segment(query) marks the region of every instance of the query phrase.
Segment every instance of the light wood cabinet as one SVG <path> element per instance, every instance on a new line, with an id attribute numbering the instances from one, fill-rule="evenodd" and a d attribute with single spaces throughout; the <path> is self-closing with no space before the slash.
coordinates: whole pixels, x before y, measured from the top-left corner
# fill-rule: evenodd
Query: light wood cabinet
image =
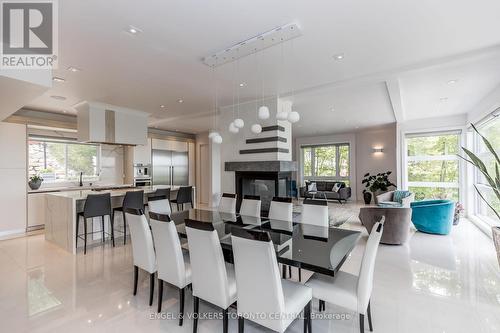
<path id="1" fill-rule="evenodd" d="M 43 226 L 45 223 L 46 198 L 46 193 L 29 193 L 28 196 L 28 228 L 32 228 L 38 226 Z"/>
<path id="2" fill-rule="evenodd" d="M 136 164 L 151 165 L 152 161 L 151 157 L 151 153 L 152 147 L 150 138 L 148 138 L 147 143 L 146 145 L 140 145 L 134 146 L 134 153 L 133 164 Z"/>

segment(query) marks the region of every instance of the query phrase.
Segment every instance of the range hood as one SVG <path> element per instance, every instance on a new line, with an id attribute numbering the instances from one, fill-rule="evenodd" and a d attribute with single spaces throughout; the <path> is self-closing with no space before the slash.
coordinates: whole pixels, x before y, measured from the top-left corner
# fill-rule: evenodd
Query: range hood
<path id="1" fill-rule="evenodd" d="M 85 101 L 75 106 L 77 113 L 77 118 L 78 142 L 113 144 L 116 145 L 143 145 L 147 144 L 147 126 L 148 114 L 144 112 L 121 107 L 97 102 L 89 102 Z"/>

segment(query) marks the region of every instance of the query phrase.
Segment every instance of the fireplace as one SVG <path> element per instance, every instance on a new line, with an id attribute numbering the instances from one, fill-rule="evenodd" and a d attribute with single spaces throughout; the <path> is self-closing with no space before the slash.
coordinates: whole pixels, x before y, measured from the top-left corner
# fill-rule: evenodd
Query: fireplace
<path id="1" fill-rule="evenodd" d="M 225 162 L 225 171 L 235 171 L 235 186 L 237 197 L 237 209 L 239 209 L 242 200 L 245 195 L 258 195 L 261 199 L 261 212 L 262 216 L 267 216 L 272 198 L 276 196 L 283 197 L 291 197 L 291 186 L 292 172 L 296 170 L 296 163 L 287 161 L 263 161 L 259 162 Z"/>

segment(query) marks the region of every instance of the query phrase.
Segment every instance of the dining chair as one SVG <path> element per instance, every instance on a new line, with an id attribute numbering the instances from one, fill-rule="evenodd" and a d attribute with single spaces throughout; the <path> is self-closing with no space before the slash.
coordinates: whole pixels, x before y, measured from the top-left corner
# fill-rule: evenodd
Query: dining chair
<path id="1" fill-rule="evenodd" d="M 293 206 L 291 197 L 273 197 L 271 202 L 269 211 L 268 218 L 278 220 L 289 222 L 291 225 L 293 217 Z M 286 278 L 286 267 L 283 263 L 283 278 Z M 291 278 L 291 268 L 289 265 L 288 268 L 289 275 Z"/>
<path id="2" fill-rule="evenodd" d="M 227 193 L 223 193 L 221 199 L 219 203 L 218 210 L 219 212 L 235 214 L 236 212 L 236 194 Z"/>
<path id="3" fill-rule="evenodd" d="M 247 216 L 256 217 L 260 217 L 261 215 L 261 203 L 260 196 L 249 195 L 245 195 L 243 198 L 240 209 L 240 215 Z"/>
<path id="4" fill-rule="evenodd" d="M 254 322 L 274 331 L 284 332 L 295 319 L 300 317 L 302 310 L 304 314 L 304 333 L 311 332 L 311 312 L 312 290 L 301 284 L 280 278 L 279 268 L 273 243 L 268 232 L 241 228 L 235 228 L 231 237 L 234 260 L 236 283 L 238 291 L 237 307 L 239 332 L 243 333 L 245 316 Z M 276 317 L 272 317 L 271 314 L 280 314 Z M 265 314 L 268 316 L 262 316 L 258 314 Z"/>
<path id="5" fill-rule="evenodd" d="M 364 333 L 364 319 L 366 314 L 368 317 L 369 329 L 373 332 L 370 304 L 371 293 L 373 288 L 373 278 L 375 261 L 380 241 L 383 231 L 383 224 L 385 219 L 383 216 L 381 221 L 374 224 L 367 242 L 358 276 L 346 272 L 340 271 L 333 277 L 316 274 L 305 284 L 313 289 L 313 297 L 320 299 L 320 311 L 325 309 L 325 301 L 334 304 L 344 307 L 359 314 L 360 328 L 360 332 Z"/>
<path id="6" fill-rule="evenodd" d="M 163 282 L 166 282 L 179 288 L 179 309 L 180 313 L 179 318 L 179 326 L 183 325 L 184 310 L 185 288 L 191 284 L 191 268 L 188 253 L 183 253 L 175 224 L 167 214 L 162 214 L 149 212 L 150 220 L 157 258 L 158 296 L 158 314 L 162 310 Z"/>
<path id="7" fill-rule="evenodd" d="M 177 195 L 175 199 L 171 200 L 171 203 L 175 203 L 177 206 L 177 210 L 179 211 L 184 209 L 184 204 L 188 203 L 191 204 L 191 208 L 194 208 L 193 202 L 192 191 L 192 186 L 187 186 L 183 187 L 180 187 L 178 190 Z"/>
<path id="8" fill-rule="evenodd" d="M 83 238 L 84 242 L 84 254 L 86 254 L 88 234 L 100 233 L 102 232 L 102 242 L 105 242 L 105 234 L 109 234 L 105 230 L 105 216 L 109 216 L 110 220 L 110 233 L 113 248 L 115 246 L 114 235 L 114 227 L 113 214 L 111 208 L 111 198 L 110 193 L 106 193 L 102 194 L 89 194 L 85 200 L 83 212 L 78 212 L 76 218 L 76 229 L 75 248 L 77 248 L 79 238 Z M 102 230 L 95 232 L 94 231 L 88 232 L 87 229 L 87 223 L 89 218 L 92 226 L 94 217 L 100 217 Z M 83 218 L 84 228 L 83 236 L 79 232 L 80 218 Z"/>
<path id="9" fill-rule="evenodd" d="M 187 237 L 189 244 L 190 258 L 192 274 L 192 286 L 194 310 L 193 319 L 193 333 L 197 332 L 199 305 L 199 298 L 219 307 L 223 309 L 223 332 L 228 333 L 228 308 L 237 300 L 237 291 L 234 273 L 234 266 L 225 262 L 218 235 L 212 223 L 186 219 L 185 221 Z"/>
<path id="10" fill-rule="evenodd" d="M 113 208 L 113 216 L 116 211 L 121 211 L 123 219 L 123 225 L 124 245 L 126 244 L 127 228 L 127 223 L 125 211 L 127 209 L 132 209 L 144 211 L 144 190 L 138 191 L 127 191 L 123 200 L 122 206 Z"/>
<path id="11" fill-rule="evenodd" d="M 309 199 L 305 198 L 303 202 L 300 222 L 303 224 L 313 225 L 321 227 L 328 228 L 329 226 L 328 206 L 326 200 Z M 298 274 L 299 282 L 302 281 L 302 272 L 301 268 L 298 268 Z"/>
<path id="12" fill-rule="evenodd" d="M 155 274 L 157 270 L 156 256 L 153 244 L 153 240 L 147 219 L 142 210 L 140 209 L 125 208 L 124 211 L 129 225 L 132 244 L 132 249 L 134 269 L 134 297 L 137 293 L 138 276 L 139 268 L 149 273 L 150 277 L 150 292 L 149 305 L 153 305 L 154 281 Z"/>
<path id="13" fill-rule="evenodd" d="M 159 196 L 160 197 L 155 197 L 149 198 L 148 205 L 148 211 L 154 213 L 160 214 L 171 215 L 171 209 L 169 200 Z"/>

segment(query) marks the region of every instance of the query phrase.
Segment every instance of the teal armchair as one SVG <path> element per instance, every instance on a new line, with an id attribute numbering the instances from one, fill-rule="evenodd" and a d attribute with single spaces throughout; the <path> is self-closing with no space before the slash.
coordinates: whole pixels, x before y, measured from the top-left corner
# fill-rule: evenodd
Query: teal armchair
<path id="1" fill-rule="evenodd" d="M 417 230 L 432 234 L 448 235 L 452 229 L 455 206 L 455 202 L 448 200 L 425 200 L 423 201 L 411 202 L 412 214 L 412 221 Z"/>

